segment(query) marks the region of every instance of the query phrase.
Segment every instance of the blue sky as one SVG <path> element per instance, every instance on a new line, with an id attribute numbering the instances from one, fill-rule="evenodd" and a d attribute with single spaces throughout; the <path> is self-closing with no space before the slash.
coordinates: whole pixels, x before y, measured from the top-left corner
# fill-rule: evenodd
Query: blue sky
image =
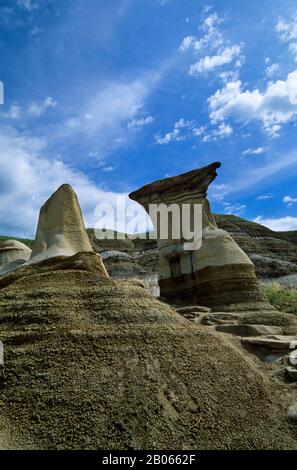
<path id="1" fill-rule="evenodd" d="M 295 1 L 263 0 L 216 0 L 211 3 L 195 0 L 0 0 L 0 45 L 1 51 L 0 80 L 4 83 L 5 99 L 0 109 L 0 233 L 17 236 L 33 236 L 40 206 L 59 185 L 65 182 L 72 184 L 78 194 L 87 225 L 91 226 L 95 223 L 94 209 L 98 203 L 114 201 L 117 194 L 124 195 L 153 180 L 191 170 L 215 161 L 222 161 L 222 167 L 208 194 L 214 212 L 236 214 L 278 230 L 297 229 L 297 147 L 296 132 L 297 100 L 297 6 Z"/>

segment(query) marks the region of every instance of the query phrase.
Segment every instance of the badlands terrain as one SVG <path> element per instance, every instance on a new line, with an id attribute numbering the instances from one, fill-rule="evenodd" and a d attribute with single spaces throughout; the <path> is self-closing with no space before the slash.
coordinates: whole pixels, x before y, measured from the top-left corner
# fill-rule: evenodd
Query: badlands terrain
<path id="1" fill-rule="evenodd" d="M 160 265 L 160 242 L 127 237 L 123 240 L 97 240 L 92 230 L 86 231 L 76 194 L 69 185 L 62 185 L 41 208 L 35 241 L 3 240 L 0 249 L 0 339 L 4 346 L 4 365 L 0 365 L 0 449 L 297 449 L 297 370 L 294 349 L 297 338 L 297 316 L 291 311 L 271 305 L 259 280 L 293 279 L 297 270 L 297 254 L 296 233 L 275 233 L 264 227 L 233 216 L 213 216 L 205 194 L 217 164 L 171 179 L 154 183 L 134 197 L 163 192 L 167 198 L 177 182 L 185 185 L 190 198 L 192 189 L 197 186 L 204 204 L 203 261 L 198 257 L 189 270 L 188 264 L 181 260 L 181 271 L 177 271 L 176 247 L 181 241 L 169 240 L 166 251 L 175 270 L 167 274 Z M 221 259 L 213 258 L 206 247 L 215 247 L 223 242 Z M 181 298 L 174 297 L 177 275 L 182 285 Z M 186 292 L 193 298 L 199 294 L 202 302 L 187 301 Z"/>

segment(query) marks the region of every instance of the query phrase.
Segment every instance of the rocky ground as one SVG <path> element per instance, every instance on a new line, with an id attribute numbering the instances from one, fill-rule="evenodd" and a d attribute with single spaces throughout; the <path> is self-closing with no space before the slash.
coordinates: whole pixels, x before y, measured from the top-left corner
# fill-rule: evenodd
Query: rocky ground
<path id="1" fill-rule="evenodd" d="M 217 327 L 226 324 L 254 325 L 253 335 L 260 326 L 257 318 L 232 316 L 222 318 L 219 313 L 212 314 L 208 309 L 176 310 L 150 296 L 139 281 L 115 280 L 108 277 L 98 255 L 91 253 L 82 253 L 69 258 L 55 258 L 22 268 L 0 279 L 0 328 L 5 350 L 5 379 L 0 385 L 0 440 L 2 448 L 79 449 L 297 449 L 297 432 L 292 405 L 296 402 L 289 383 L 275 379 L 272 373 L 266 371 L 267 363 L 258 361 L 257 356 L 246 352 L 243 337 L 222 333 Z M 271 333 L 287 331 L 295 327 L 295 317 L 280 314 L 270 321 Z M 273 341 L 278 344 L 282 341 L 279 337 Z"/>
<path id="2" fill-rule="evenodd" d="M 234 305 L 231 312 L 214 312 L 205 307 L 191 306 L 184 308 L 169 306 L 158 300 L 158 251 L 154 240 L 132 239 L 126 236 L 123 240 L 97 240 L 91 230 L 89 236 L 93 247 L 103 258 L 94 253 L 81 253 L 72 257 L 58 257 L 20 268 L 0 278 L 0 331 L 5 350 L 4 378 L 0 369 L 0 447 L 4 449 L 132 449 L 272 449 L 297 449 L 297 362 L 294 351 L 297 341 L 297 318 L 293 303 L 297 298 L 297 247 L 293 234 L 280 235 L 263 227 L 232 216 L 217 216 L 218 225 L 227 230 L 255 263 L 258 276 L 264 281 L 263 288 L 275 309 L 242 311 Z"/>

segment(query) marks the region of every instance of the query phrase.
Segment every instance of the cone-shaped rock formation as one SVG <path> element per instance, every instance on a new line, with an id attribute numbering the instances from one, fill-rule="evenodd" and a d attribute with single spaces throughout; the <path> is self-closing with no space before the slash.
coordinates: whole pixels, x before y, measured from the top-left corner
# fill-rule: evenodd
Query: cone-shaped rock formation
<path id="1" fill-rule="evenodd" d="M 35 239 L 32 250 L 31 261 L 36 262 L 57 256 L 71 256 L 79 252 L 93 251 L 90 241 L 86 232 L 79 202 L 75 193 L 71 186 L 67 184 L 63 184 L 46 202 L 41 208 L 39 218 Z"/>

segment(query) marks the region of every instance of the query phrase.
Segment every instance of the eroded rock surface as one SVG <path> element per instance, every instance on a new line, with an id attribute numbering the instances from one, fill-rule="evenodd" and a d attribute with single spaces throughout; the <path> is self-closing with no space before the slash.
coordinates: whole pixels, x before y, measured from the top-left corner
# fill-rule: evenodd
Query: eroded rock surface
<path id="1" fill-rule="evenodd" d="M 16 240 L 6 240 L 4 241 L 0 241 L 0 275 L 2 275 L 12 271 L 26 262 L 30 259 L 31 253 L 31 249 L 22 243 Z"/>
<path id="2" fill-rule="evenodd" d="M 297 429 L 287 421 L 286 413 L 281 407 L 281 398 L 278 387 L 270 379 L 263 376 L 242 353 L 227 342 L 221 333 L 209 331 L 203 326 L 193 324 L 166 305 L 151 297 L 138 282 L 113 280 L 107 276 L 99 255 L 90 252 L 78 254 L 72 257 L 56 257 L 23 267 L 0 279 L 0 309 L 1 339 L 5 345 L 6 363 L 5 368 L 6 382 L 1 390 L 0 413 L 0 438 L 5 435 L 5 449 L 248 449 L 297 449 Z"/>
<path id="3" fill-rule="evenodd" d="M 202 246 L 198 249 L 189 250 L 185 248 L 185 241 L 182 237 L 174 238 L 175 234 L 169 232 L 168 238 L 162 238 L 158 221 L 153 220 L 158 238 L 159 258 L 159 278 L 160 294 L 168 303 L 184 305 L 204 305 L 218 310 L 231 309 L 235 305 L 241 304 L 243 309 L 255 310 L 260 309 L 269 311 L 270 307 L 264 294 L 260 288 L 257 280 L 253 264 L 248 257 L 239 247 L 227 232 L 218 228 L 208 202 L 207 197 L 208 186 L 217 176 L 216 170 L 220 167 L 220 163 L 214 163 L 209 166 L 174 177 L 168 178 L 151 183 L 130 194 L 130 198 L 138 202 L 149 212 L 150 205 L 164 203 L 168 207 L 173 204 L 177 204 L 182 214 L 182 207 L 186 204 L 190 206 L 193 213 L 195 204 L 202 204 Z"/>
<path id="4" fill-rule="evenodd" d="M 92 252 L 93 250 L 88 236 L 86 232 L 80 206 L 76 194 L 70 185 L 64 184 L 51 196 L 41 208 L 38 223 L 35 240 L 32 249 L 31 262 L 36 262 L 57 256 L 71 256 L 79 252 Z"/>

